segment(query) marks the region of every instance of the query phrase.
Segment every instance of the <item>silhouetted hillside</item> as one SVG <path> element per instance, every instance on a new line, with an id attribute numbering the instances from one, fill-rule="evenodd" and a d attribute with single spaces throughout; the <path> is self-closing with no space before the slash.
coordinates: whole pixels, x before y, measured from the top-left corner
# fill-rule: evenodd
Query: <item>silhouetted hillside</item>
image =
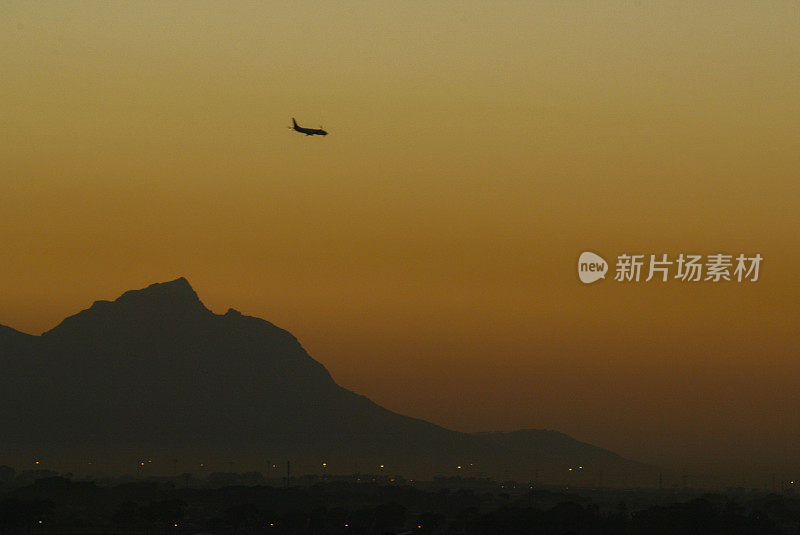
<path id="1" fill-rule="evenodd" d="M 35 343 L 36 337 L 20 332 L 6 326 L 0 325 L 0 348 L 6 351 L 16 351 L 28 349 Z"/>
<path id="2" fill-rule="evenodd" d="M 37 338 L 0 326 L 0 363 L 3 367 L 4 387 L 0 393 L 0 424 L 4 430 L 3 453 L 16 460 L 46 457 L 62 465 L 86 465 L 88 460 L 132 472 L 142 458 L 177 459 L 184 470 L 205 462 L 236 462 L 239 469 L 292 459 L 299 471 L 319 470 L 323 459 L 336 472 L 373 471 L 381 464 L 394 473 L 428 475 L 465 470 L 492 475 L 534 478 L 533 473 L 565 475 L 568 466 L 602 467 L 607 476 L 641 470 L 643 466 L 553 431 L 471 434 L 457 432 L 386 410 L 369 400 L 337 385 L 325 368 L 309 356 L 294 336 L 266 321 L 231 310 L 218 316 L 204 306 L 185 278 L 126 293 L 114 301 L 98 301 Z"/>

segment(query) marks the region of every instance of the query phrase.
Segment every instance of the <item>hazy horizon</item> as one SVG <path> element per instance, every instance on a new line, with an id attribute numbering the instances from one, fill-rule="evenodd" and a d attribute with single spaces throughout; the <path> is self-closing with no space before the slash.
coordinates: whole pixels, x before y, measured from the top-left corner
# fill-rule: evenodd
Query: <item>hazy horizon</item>
<path id="1" fill-rule="evenodd" d="M 268 4 L 195 2 L 166 5 L 11 2 L 0 5 L 0 65 L 6 136 L 2 145 L 0 324 L 37 335 L 99 299 L 114 299 L 125 291 L 185 275 L 208 308 L 221 314 L 231 307 L 288 329 L 339 383 L 395 411 L 461 431 L 550 428 L 637 460 L 680 469 L 790 474 L 800 463 L 795 407 L 800 368 L 797 228 L 800 223 L 800 4 L 792 2 L 624 3 L 401 3 L 388 8 L 368 2 Z M 613 260 L 620 253 L 762 254 L 759 282 L 579 283 L 575 263 L 585 249 Z M 293 116 L 304 126 L 327 129 L 327 138 L 306 137 L 287 130 Z"/>

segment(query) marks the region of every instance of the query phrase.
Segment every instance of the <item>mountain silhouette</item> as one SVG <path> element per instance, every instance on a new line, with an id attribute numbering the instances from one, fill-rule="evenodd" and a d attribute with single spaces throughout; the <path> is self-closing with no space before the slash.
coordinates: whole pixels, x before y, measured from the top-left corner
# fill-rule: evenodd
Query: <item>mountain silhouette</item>
<path id="1" fill-rule="evenodd" d="M 132 471 L 142 458 L 177 459 L 185 469 L 204 463 L 236 463 L 237 469 L 263 469 L 270 463 L 291 459 L 299 471 L 318 471 L 323 459 L 333 472 L 377 472 L 381 464 L 391 473 L 422 477 L 439 473 L 452 474 L 458 465 L 475 469 L 469 474 L 533 478 L 534 473 L 559 477 L 571 466 L 593 467 L 610 479 L 640 472 L 646 467 L 605 450 L 573 439 L 555 431 L 529 430 L 507 433 L 461 433 L 393 412 L 338 385 L 323 365 L 311 358 L 292 334 L 266 321 L 231 310 L 217 315 L 205 307 L 185 277 L 127 292 L 114 301 L 99 301 L 40 336 L 32 336 L 0 325 L 0 359 L 3 387 L 0 391 L 0 455 L 24 465 L 35 458 L 51 459 L 50 466 L 78 467 L 92 460 L 112 471 Z"/>

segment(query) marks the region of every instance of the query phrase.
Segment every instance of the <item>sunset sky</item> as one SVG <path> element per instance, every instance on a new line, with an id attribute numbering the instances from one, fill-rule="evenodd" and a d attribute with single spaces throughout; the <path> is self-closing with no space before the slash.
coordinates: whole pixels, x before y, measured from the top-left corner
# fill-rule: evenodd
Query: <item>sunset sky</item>
<path id="1" fill-rule="evenodd" d="M 114 299 L 125 291 L 185 275 L 209 309 L 221 314 L 231 307 L 289 329 L 339 383 L 391 409 L 463 431 L 553 428 L 632 458 L 681 470 L 793 474 L 800 470 L 800 347 L 800 2 L 626 2 L 38 2 L 6 1 L 0 4 L 0 237 L 0 323 L 37 335 L 99 299 Z M 619 253 L 762 254 L 758 282 L 615 282 L 611 276 L 590 286 L 577 280 L 577 257 L 588 249 L 613 262 Z M 304 126 L 329 130 L 328 137 L 306 137 L 287 129 L 293 116 Z"/>

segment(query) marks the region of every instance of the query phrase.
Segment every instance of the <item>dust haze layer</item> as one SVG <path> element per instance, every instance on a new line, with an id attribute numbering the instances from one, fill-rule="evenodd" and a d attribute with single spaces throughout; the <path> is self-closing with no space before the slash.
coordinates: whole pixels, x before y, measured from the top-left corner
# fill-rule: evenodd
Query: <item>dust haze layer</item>
<path id="1" fill-rule="evenodd" d="M 205 307 L 185 278 L 125 293 L 114 301 L 99 301 L 38 337 L 0 326 L 0 351 L 4 385 L 0 407 L 0 425 L 7 431 L 2 446 L 7 458 L 25 464 L 36 458 L 47 459 L 50 466 L 75 467 L 96 461 L 111 470 L 132 472 L 141 459 L 177 459 L 186 470 L 204 463 L 236 461 L 238 469 L 262 469 L 269 463 L 291 458 L 299 470 L 315 471 L 326 461 L 332 472 L 375 471 L 383 464 L 388 472 L 420 477 L 450 473 L 462 466 L 469 475 L 515 476 L 525 479 L 566 477 L 569 467 L 585 466 L 585 474 L 605 475 L 608 483 L 647 473 L 647 467 L 551 430 L 530 430 L 508 433 L 461 433 L 390 411 L 338 385 L 323 365 L 311 358 L 292 334 L 266 321 L 231 310 L 217 315 Z"/>

